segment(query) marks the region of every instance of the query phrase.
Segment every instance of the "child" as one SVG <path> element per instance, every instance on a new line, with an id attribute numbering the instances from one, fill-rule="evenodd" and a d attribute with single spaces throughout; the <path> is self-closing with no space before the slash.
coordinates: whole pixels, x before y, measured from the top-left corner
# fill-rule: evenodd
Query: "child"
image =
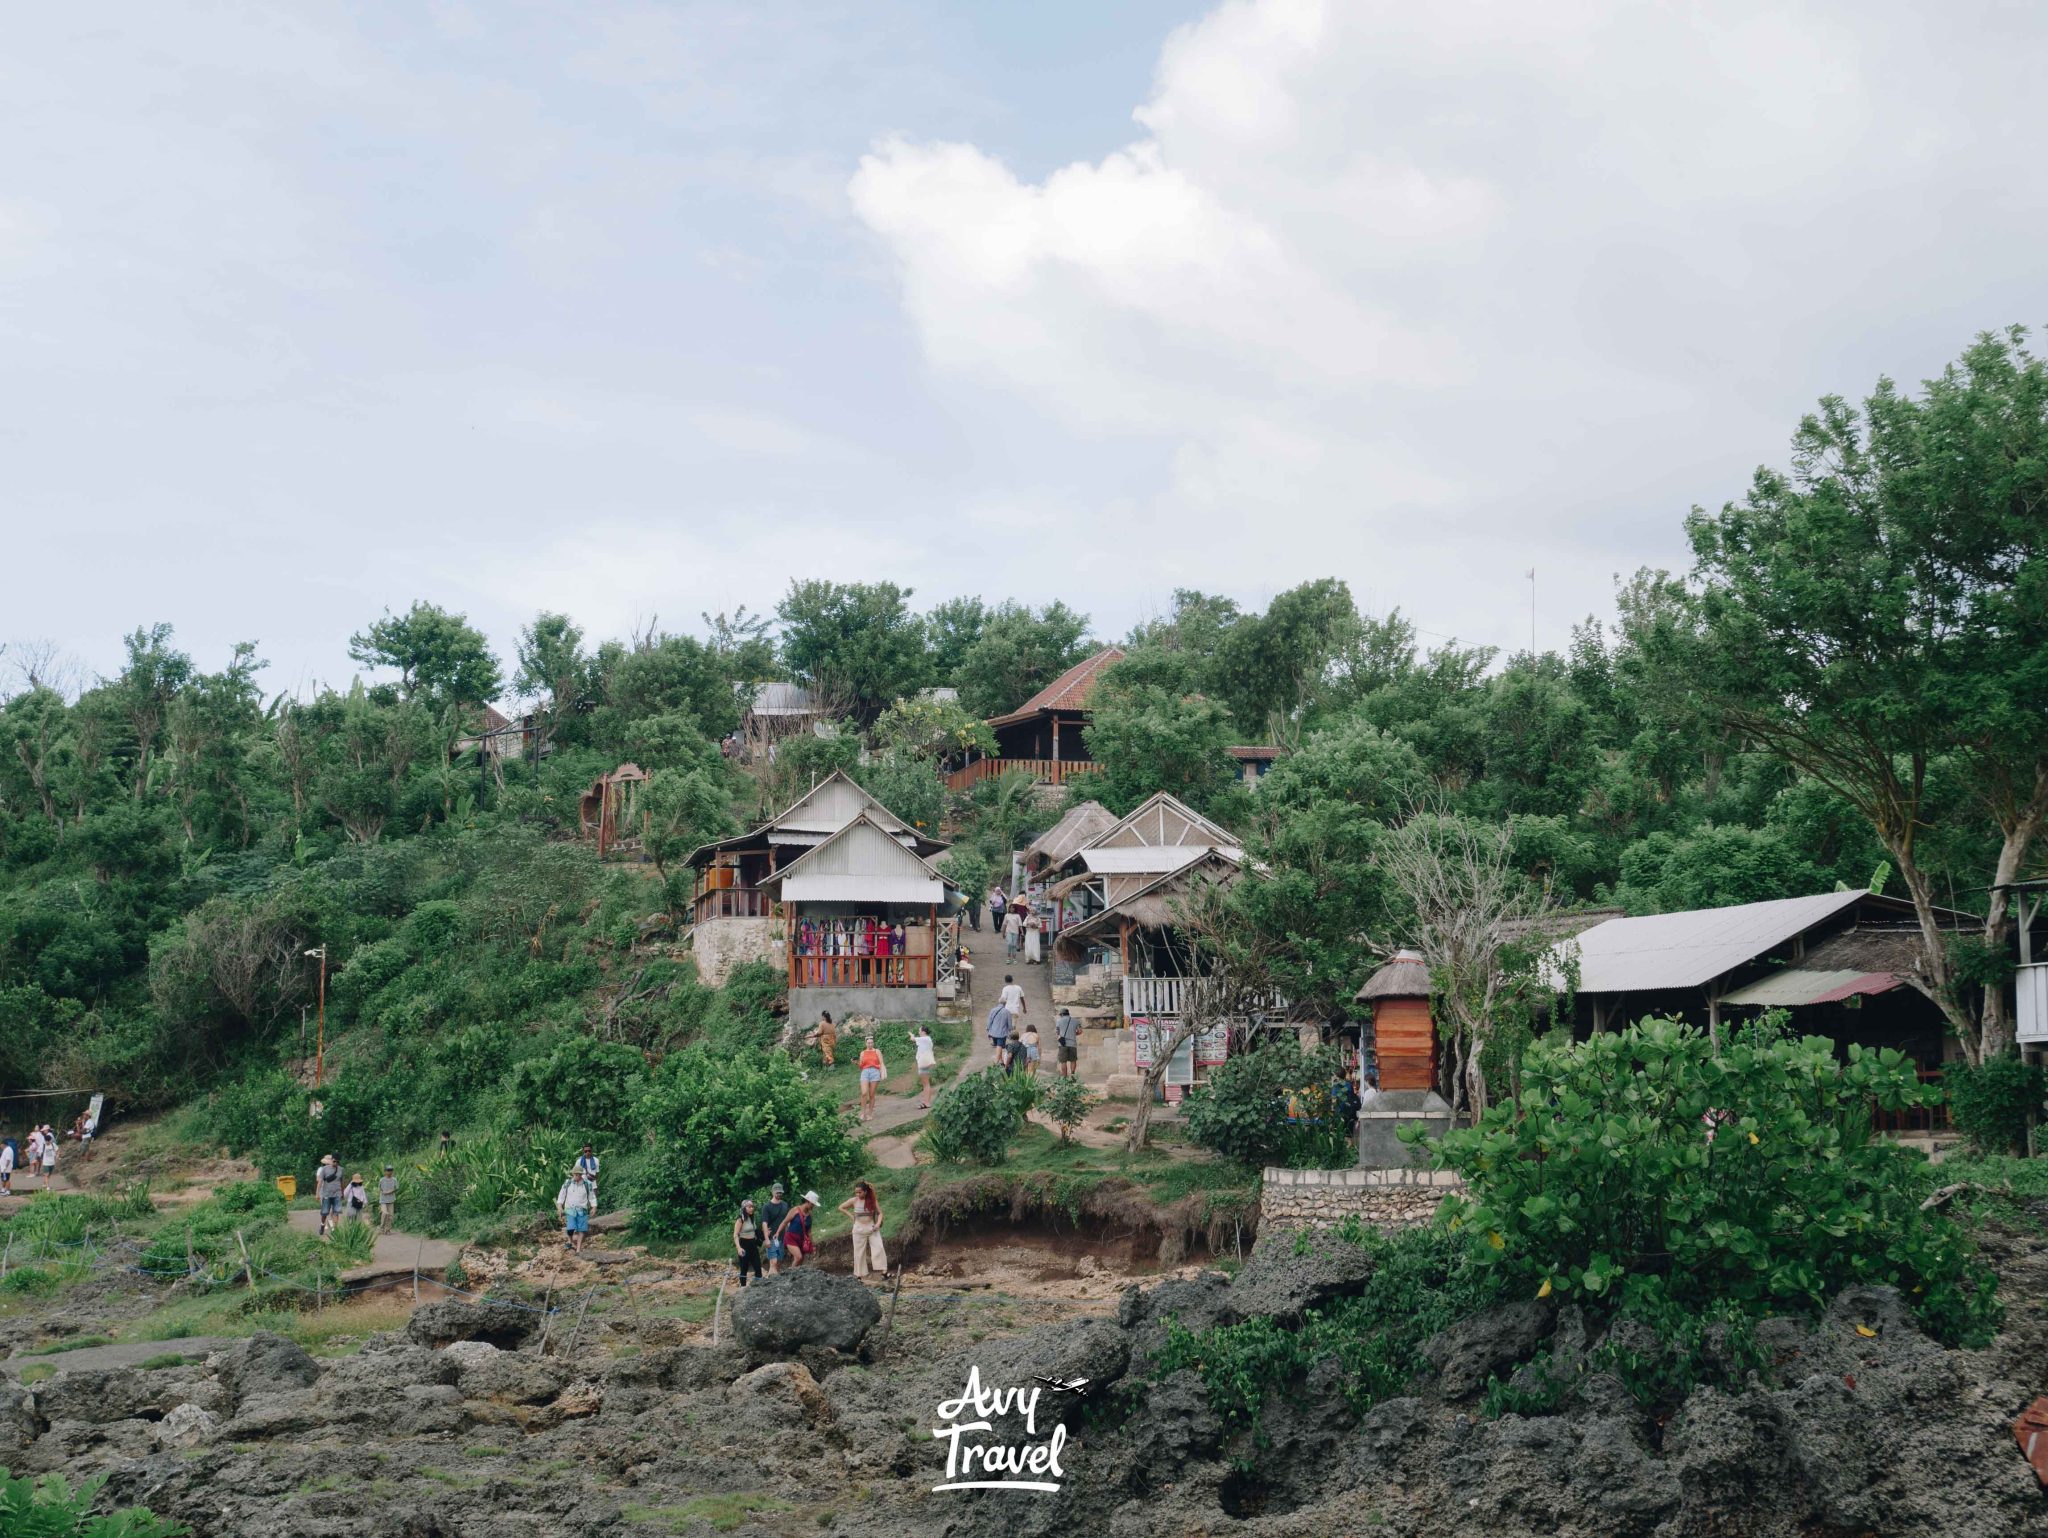
<path id="1" fill-rule="evenodd" d="M 366 1218 L 368 1203 L 368 1194 L 362 1174 L 358 1172 L 352 1175 L 344 1194 L 344 1213 L 350 1220 L 361 1221 Z"/>
<path id="2" fill-rule="evenodd" d="M 1023 1037 L 1023 1047 L 1026 1072 L 1034 1079 L 1037 1075 L 1041 1059 L 1040 1039 L 1035 1024 L 1027 1021 Z"/>

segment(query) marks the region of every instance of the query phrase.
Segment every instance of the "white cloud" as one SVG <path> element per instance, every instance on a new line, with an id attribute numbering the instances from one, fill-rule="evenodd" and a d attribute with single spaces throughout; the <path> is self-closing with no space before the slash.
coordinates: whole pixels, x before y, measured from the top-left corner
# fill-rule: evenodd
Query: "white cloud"
<path id="1" fill-rule="evenodd" d="M 1283 584 L 1336 567 L 1358 587 L 1481 639 L 1526 644 L 1521 571 L 1546 565 L 1553 616 L 1605 608 L 1610 575 L 1645 560 L 1681 564 L 1684 506 L 1737 494 L 1755 462 L 1778 457 L 1799 412 L 1822 390 L 1860 391 L 1883 365 L 1910 377 L 1952 355 L 1978 327 L 2032 318 L 2024 285 L 1957 283 L 1970 264 L 1928 243 L 1933 227 L 2045 231 L 2039 203 L 2018 212 L 2001 189 L 2031 183 L 2044 112 L 2005 36 L 1941 30 L 1908 5 L 1572 3 L 1232 0 L 1166 40 L 1134 140 L 1029 181 L 976 144 L 885 139 L 863 159 L 849 186 L 852 208 L 893 257 L 906 313 L 929 365 L 943 377 L 1031 407 L 1073 438 L 1153 439 L 1166 448 L 1150 485 L 1096 488 L 1126 537 L 1170 529 L 1199 562 L 1161 556 L 1202 586 Z"/>

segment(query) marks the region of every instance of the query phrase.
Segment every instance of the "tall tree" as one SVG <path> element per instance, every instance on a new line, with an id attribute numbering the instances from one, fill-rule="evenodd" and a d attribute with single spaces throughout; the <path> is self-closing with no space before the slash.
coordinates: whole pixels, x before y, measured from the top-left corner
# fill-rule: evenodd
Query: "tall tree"
<path id="1" fill-rule="evenodd" d="M 908 608 L 912 592 L 893 583 L 843 584 L 825 580 L 795 581 L 777 608 L 784 661 L 792 674 L 812 688 L 832 712 L 844 712 L 865 728 L 895 699 L 916 692 L 928 678 L 924 622 Z"/>
<path id="2" fill-rule="evenodd" d="M 1855 804 L 1882 840 L 1916 908 L 1923 940 L 1915 983 L 1942 1009 L 1972 1063 L 2006 1052 L 2013 1037 L 2001 985 L 1973 987 L 2008 950 L 2012 917 L 2007 885 L 2027 871 L 2048 805 L 2048 541 L 2041 536 L 2048 502 L 2048 371 L 2017 330 L 1982 337 L 1916 397 L 1883 378 L 1860 409 L 1832 396 L 1799 425 L 1789 471 L 1760 469 L 1744 502 L 1689 518 L 1705 658 L 1698 685 L 1735 727 Z M 1943 934 L 1935 876 L 1922 856 L 1931 838 L 1964 819 L 1996 833 L 1996 854 L 1969 885 L 1988 888 L 1974 963 Z M 1937 794 L 1942 779 L 1960 789 L 1953 799 Z"/>
<path id="3" fill-rule="evenodd" d="M 1263 615 L 1241 619 L 1224 633 L 1216 650 L 1213 689 L 1225 699 L 1244 737 L 1257 741 L 1293 740 L 1307 706 L 1331 677 L 1333 665 L 1358 636 L 1358 614 L 1347 585 L 1341 579 L 1325 578 L 1302 584 L 1276 596 Z"/>
<path id="4" fill-rule="evenodd" d="M 133 739 L 136 754 L 132 771 L 131 790 L 139 802 L 147 792 L 151 768 L 160 749 L 170 709 L 177 694 L 193 675 L 190 657 L 170 647 L 171 627 L 165 623 L 145 629 L 139 628 L 124 640 L 127 664 L 114 684 Z"/>
<path id="5" fill-rule="evenodd" d="M 553 739 L 573 710 L 585 701 L 593 688 L 594 662 L 583 647 L 584 633 L 567 615 L 544 611 L 522 630 L 517 649 L 518 670 L 513 685 L 523 695 L 542 698 L 546 737 Z"/>
<path id="6" fill-rule="evenodd" d="M 501 687 L 500 667 L 484 635 L 467 624 L 466 617 L 420 600 L 401 616 L 389 613 L 349 639 L 349 656 L 367 666 L 389 668 L 399 672 L 399 691 L 406 700 L 418 699 L 436 711 L 449 706 L 479 706 L 494 700 Z"/>
<path id="7" fill-rule="evenodd" d="M 980 597 L 964 596 L 946 600 L 934 606 L 926 615 L 926 626 L 930 650 L 931 677 L 939 684 L 960 686 L 959 670 L 969 651 L 981 637 L 990 615 L 987 606 Z"/>
<path id="8" fill-rule="evenodd" d="M 977 639 L 967 650 L 955 673 L 963 706 L 978 717 L 991 717 L 1013 710 L 1086 655 L 1087 618 L 1057 600 L 1038 611 L 1007 601 L 987 616 Z"/>

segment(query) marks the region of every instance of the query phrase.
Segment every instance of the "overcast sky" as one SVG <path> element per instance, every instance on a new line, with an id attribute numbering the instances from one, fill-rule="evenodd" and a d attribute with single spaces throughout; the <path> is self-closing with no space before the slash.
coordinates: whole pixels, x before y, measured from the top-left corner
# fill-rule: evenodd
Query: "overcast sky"
<path id="1" fill-rule="evenodd" d="M 1372 610 L 1398 605 L 1431 635 L 1526 646 L 1533 566 L 1539 644 L 1554 647 L 1638 565 L 1682 566 L 1684 510 L 1737 496 L 1818 395 L 1934 373 L 1980 329 L 2043 319 L 2044 11 L 2008 4 L 1599 3 L 1078 3 L 196 5 L 18 7 L 0 53 L 0 639 L 50 639 L 93 669 L 115 664 L 121 632 L 162 619 L 209 669 L 241 638 L 260 641 L 272 690 L 348 680 L 347 633 L 420 597 L 469 613 L 508 657 L 523 619 L 564 608 L 600 637 L 648 623 L 696 631 L 700 610 L 772 606 L 792 576 L 897 580 L 919 595 L 1067 600 L 1115 636 L 1189 585 L 1258 604 L 1294 582 L 1334 573 Z"/>

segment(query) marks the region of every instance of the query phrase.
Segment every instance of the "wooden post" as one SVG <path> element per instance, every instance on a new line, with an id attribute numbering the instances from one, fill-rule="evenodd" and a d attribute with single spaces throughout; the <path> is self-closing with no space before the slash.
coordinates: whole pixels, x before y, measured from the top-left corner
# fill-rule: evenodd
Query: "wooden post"
<path id="1" fill-rule="evenodd" d="M 412 1283 L 412 1301 L 417 1306 L 419 1298 L 420 1265 L 423 1257 L 424 1235 L 418 1240 Z"/>
<path id="2" fill-rule="evenodd" d="M 1056 713 L 1052 718 L 1052 756 L 1053 772 L 1051 778 L 1054 784 L 1060 783 L 1059 763 L 1061 758 L 1060 745 L 1060 720 Z"/>
<path id="3" fill-rule="evenodd" d="M 6 1237 L 4 1249 L 0 1249 L 0 1279 L 4 1279 L 7 1274 L 13 1238 L 11 1229 Z"/>
<path id="4" fill-rule="evenodd" d="M 253 1290 L 253 1270 L 243 1233 L 240 1229 L 236 1229 L 236 1236 L 237 1242 L 244 1264 L 245 1280 L 249 1288 Z"/>
<path id="5" fill-rule="evenodd" d="M 191 1228 L 189 1223 L 186 1228 L 186 1245 L 188 1265 L 187 1278 L 196 1273 L 197 1267 Z"/>
<path id="6" fill-rule="evenodd" d="M 552 1321 L 552 1311 L 551 1304 L 554 1282 L 552 1274 L 544 1294 L 543 1311 L 543 1321 L 537 1347 L 537 1354 L 544 1357 L 547 1353 L 548 1336 Z"/>
<path id="7" fill-rule="evenodd" d="M 1119 947 L 1120 969 L 1123 976 L 1129 977 L 1129 945 L 1131 922 L 1127 917 L 1119 920 Z"/>
<path id="8" fill-rule="evenodd" d="M 635 1325 L 635 1338 L 641 1345 L 645 1345 L 644 1321 L 638 1309 L 637 1301 L 632 1284 L 629 1278 L 622 1276 L 619 1283 L 624 1290 Z"/>
<path id="9" fill-rule="evenodd" d="M 729 1273 L 721 1276 L 719 1288 L 714 1304 L 712 1343 L 714 1348 L 719 1344 L 720 1330 L 720 1316 L 722 1311 L 726 1288 L 729 1278 Z"/>
<path id="10" fill-rule="evenodd" d="M 571 1336 L 567 1354 L 573 1363 L 583 1324 L 596 1290 L 594 1284 L 586 1294 Z"/>
<path id="11" fill-rule="evenodd" d="M 893 1321 L 898 1296 L 900 1292 L 903 1275 L 903 1264 L 899 1258 L 890 1297 L 890 1304 L 880 1345 L 876 1354 L 878 1358 L 885 1353 L 893 1328 Z"/>

